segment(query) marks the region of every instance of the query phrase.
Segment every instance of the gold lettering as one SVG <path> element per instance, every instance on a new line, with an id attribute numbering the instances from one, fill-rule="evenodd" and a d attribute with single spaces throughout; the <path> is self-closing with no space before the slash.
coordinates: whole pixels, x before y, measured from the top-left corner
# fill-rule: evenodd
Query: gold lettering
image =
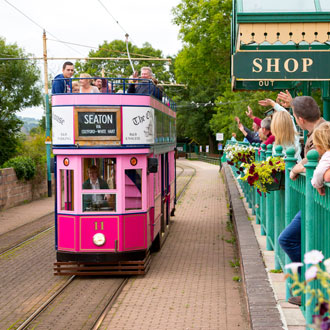
<path id="1" fill-rule="evenodd" d="M 261 62 L 262 64 L 262 59 L 260 58 L 256 58 L 253 60 L 253 64 L 256 68 L 257 67 L 258 70 L 256 70 L 253 66 L 252 71 L 253 72 L 257 72 L 257 73 L 262 71 L 262 67 Z M 261 63 L 258 63 L 259 62 Z"/>
<path id="2" fill-rule="evenodd" d="M 310 58 L 302 58 L 303 64 L 303 68 L 302 72 L 308 72 L 307 68 L 313 64 L 313 60 Z"/>
<path id="3" fill-rule="evenodd" d="M 297 70 L 299 66 L 298 62 L 297 60 L 293 58 L 291 58 L 287 59 L 284 63 L 284 68 L 286 71 L 291 73 L 297 71 Z M 289 62 L 292 61 L 294 65 L 293 64 L 293 68 L 291 71 L 289 68 Z"/>
<path id="4" fill-rule="evenodd" d="M 99 229 L 98 228 L 98 224 L 99 223 L 95 222 L 95 230 Z"/>
<path id="5" fill-rule="evenodd" d="M 281 72 L 279 70 L 279 62 L 280 58 L 266 58 L 267 62 L 267 68 L 266 72 Z M 272 67 L 274 67 L 274 70 L 272 71 Z M 275 63 L 272 63 L 273 59 Z"/>

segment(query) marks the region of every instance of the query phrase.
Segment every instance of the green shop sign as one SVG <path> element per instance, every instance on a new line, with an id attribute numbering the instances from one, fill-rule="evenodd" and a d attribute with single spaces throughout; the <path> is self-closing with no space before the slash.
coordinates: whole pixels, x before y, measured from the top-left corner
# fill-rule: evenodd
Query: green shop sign
<path id="1" fill-rule="evenodd" d="M 232 72 L 232 76 L 237 81 L 297 81 L 330 80 L 330 51 L 308 51 L 238 51 L 233 55 Z"/>

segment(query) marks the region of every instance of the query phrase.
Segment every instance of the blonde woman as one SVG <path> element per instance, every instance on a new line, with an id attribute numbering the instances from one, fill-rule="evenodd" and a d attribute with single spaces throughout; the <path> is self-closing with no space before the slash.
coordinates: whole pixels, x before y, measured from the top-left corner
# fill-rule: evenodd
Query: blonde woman
<path id="1" fill-rule="evenodd" d="M 325 195 L 325 189 L 323 185 L 323 181 L 329 181 L 329 177 L 325 175 L 328 172 L 329 175 L 330 163 L 330 122 L 324 122 L 315 129 L 313 133 L 313 142 L 318 153 L 321 158 L 314 172 L 313 177 L 311 181 L 313 187 L 317 189 L 320 195 Z"/>
<path id="2" fill-rule="evenodd" d="M 299 140 L 299 136 L 296 132 L 290 115 L 287 111 L 279 111 L 281 112 L 276 112 L 273 116 L 271 123 L 271 132 L 275 137 L 275 141 L 273 145 L 273 154 L 275 154 L 275 147 L 279 145 L 283 147 L 283 153 L 285 156 L 287 148 L 293 147 L 295 150 L 295 157 L 299 163 L 301 160 L 301 148 Z"/>
<path id="3" fill-rule="evenodd" d="M 99 89 L 95 86 L 92 86 L 91 83 L 92 80 L 90 75 L 87 73 L 82 73 L 81 75 L 80 73 L 80 78 L 90 78 L 88 79 L 81 79 L 79 80 L 80 86 L 80 93 L 100 93 Z"/>

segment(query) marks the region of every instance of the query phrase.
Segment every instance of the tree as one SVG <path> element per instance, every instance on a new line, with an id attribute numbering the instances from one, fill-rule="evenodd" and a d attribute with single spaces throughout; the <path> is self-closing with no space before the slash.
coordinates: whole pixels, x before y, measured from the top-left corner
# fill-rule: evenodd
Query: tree
<path id="1" fill-rule="evenodd" d="M 193 138 L 201 144 L 209 144 L 212 150 L 212 145 L 215 141 L 214 136 L 209 124 L 213 114 L 215 112 L 214 103 L 217 97 L 223 93 L 229 84 L 230 72 L 230 22 L 231 0 L 183 0 L 173 11 L 174 17 L 174 23 L 180 26 L 180 37 L 185 45 L 175 59 L 175 74 L 178 82 L 187 84 L 189 87 L 174 99 L 185 106 L 179 107 L 177 121 L 179 136 L 187 136 Z"/>
<path id="2" fill-rule="evenodd" d="M 119 60 L 89 60 L 85 62 L 77 62 L 75 66 L 77 74 L 84 72 L 88 73 L 92 76 L 100 76 L 103 68 L 106 77 L 129 77 L 133 73 L 129 61 Z M 103 45 L 100 45 L 98 50 L 91 50 L 88 56 L 91 57 L 119 57 L 117 58 L 127 57 L 126 42 L 119 40 L 115 40 L 111 42 L 104 41 Z M 134 69 L 139 71 L 142 67 L 147 66 L 151 67 L 156 78 L 160 81 L 166 82 L 172 80 L 173 80 L 171 72 L 168 70 L 166 62 L 162 61 L 133 61 Z M 140 48 L 129 43 L 128 45 L 130 54 L 132 58 L 137 57 L 139 58 L 144 57 L 152 57 L 163 58 L 162 52 L 153 48 L 150 43 L 146 43 Z"/>
<path id="3" fill-rule="evenodd" d="M 229 89 L 223 93 L 223 95 L 218 97 L 216 101 L 215 113 L 210 121 L 210 126 L 214 135 L 218 132 L 224 133 L 224 140 L 230 139 L 232 131 L 233 132 L 237 133 L 238 140 L 243 140 L 243 134 L 238 129 L 236 121 L 233 119 L 237 116 L 243 124 L 245 126 L 251 129 L 252 125 L 252 120 L 246 116 L 247 107 L 248 105 L 252 108 L 254 115 L 261 118 L 265 118 L 264 112 L 268 109 L 258 105 L 258 101 L 267 98 L 275 100 L 277 96 L 276 92 L 263 91 L 245 92 L 240 92 L 234 93 Z"/>
<path id="4" fill-rule="evenodd" d="M 0 147 L 0 164 L 2 164 L 14 155 L 19 141 L 19 133 L 22 122 L 16 117 L 15 113 L 26 107 L 38 106 L 41 102 L 41 89 L 39 83 L 40 72 L 34 61 L 26 60 L 0 60 L 0 138 L 1 142 Z M 5 39 L 0 38 L 0 52 L 2 58 L 26 58 L 29 54 L 24 54 L 23 50 L 15 44 L 6 44 Z"/>

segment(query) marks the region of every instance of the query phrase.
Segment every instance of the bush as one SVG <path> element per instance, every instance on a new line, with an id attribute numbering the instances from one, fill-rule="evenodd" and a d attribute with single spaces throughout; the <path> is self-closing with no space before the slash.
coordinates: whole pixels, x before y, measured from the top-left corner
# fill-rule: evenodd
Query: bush
<path id="1" fill-rule="evenodd" d="M 36 172 L 36 167 L 35 163 L 32 159 L 31 157 L 27 157 L 20 156 L 13 158 L 5 162 L 2 167 L 4 168 L 8 168 L 12 167 L 15 171 L 18 179 L 21 180 L 29 180 L 33 178 Z"/>

